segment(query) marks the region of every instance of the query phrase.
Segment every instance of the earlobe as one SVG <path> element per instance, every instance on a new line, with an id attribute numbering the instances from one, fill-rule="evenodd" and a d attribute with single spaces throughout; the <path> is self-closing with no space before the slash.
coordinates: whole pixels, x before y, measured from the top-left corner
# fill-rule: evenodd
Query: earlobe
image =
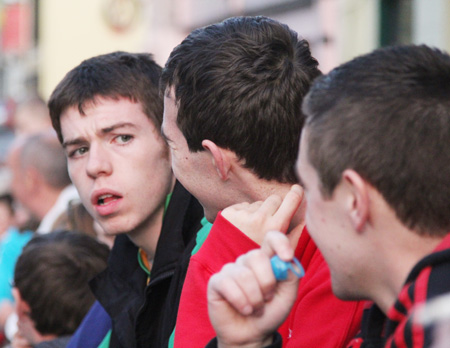
<path id="1" fill-rule="evenodd" d="M 343 172 L 342 177 L 348 187 L 351 198 L 349 209 L 350 209 L 350 217 L 352 221 L 354 227 L 357 232 L 362 232 L 366 224 L 369 220 L 369 195 L 368 190 L 367 183 L 358 173 L 353 170 L 348 169 Z"/>
<path id="2" fill-rule="evenodd" d="M 219 175 L 220 179 L 224 181 L 228 179 L 228 177 L 231 165 L 229 159 L 227 155 L 222 148 L 218 147 L 215 143 L 209 140 L 203 140 L 202 143 L 203 148 L 211 154 L 213 166 L 215 167 L 218 175 Z"/>

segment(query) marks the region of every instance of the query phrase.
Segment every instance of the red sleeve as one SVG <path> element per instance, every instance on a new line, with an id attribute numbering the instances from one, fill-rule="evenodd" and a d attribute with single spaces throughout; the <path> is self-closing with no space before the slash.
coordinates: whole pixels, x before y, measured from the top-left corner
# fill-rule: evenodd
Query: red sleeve
<path id="1" fill-rule="evenodd" d="M 215 337 L 215 332 L 209 320 L 207 304 L 207 285 L 211 275 L 218 272 L 226 263 L 235 261 L 237 257 L 251 250 L 259 247 L 259 245 L 249 238 L 228 221 L 219 213 L 204 244 L 196 254 L 192 256 L 190 262 L 181 295 L 175 331 L 175 335 L 174 348 L 205 347 L 211 339 Z"/>
<path id="2" fill-rule="evenodd" d="M 310 347 L 333 348 L 345 347 L 360 329 L 361 318 L 364 307 L 364 302 L 342 301 L 335 297 L 332 292 L 329 270 L 318 248 L 309 263 L 305 276 L 300 283 L 298 296 L 294 307 L 285 323 L 281 326 L 279 331 L 283 338 L 283 347 L 294 348 Z"/>

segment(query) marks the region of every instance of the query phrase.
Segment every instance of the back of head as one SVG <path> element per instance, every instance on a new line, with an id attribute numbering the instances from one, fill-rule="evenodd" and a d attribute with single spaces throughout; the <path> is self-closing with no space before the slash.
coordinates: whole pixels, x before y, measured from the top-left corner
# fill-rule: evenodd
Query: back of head
<path id="1" fill-rule="evenodd" d="M 302 99 L 307 92 L 313 79 L 319 75 L 318 63 L 311 55 L 308 43 L 304 40 L 299 41 L 296 33 L 283 24 L 265 17 L 240 17 L 227 19 L 223 22 L 195 30 L 178 46 L 172 52 L 163 71 L 161 89 L 167 93 L 173 86 L 178 109 L 177 123 L 186 140 L 191 151 L 203 151 L 202 140 L 209 139 L 221 147 L 233 150 L 246 166 L 261 178 L 283 182 L 295 182 L 294 166 L 297 153 L 300 134 L 304 119 L 301 109 Z"/>
<path id="2" fill-rule="evenodd" d="M 49 111 L 47 106 L 43 99 L 37 96 L 35 96 L 20 104 L 14 114 L 14 123 L 15 133 L 18 135 L 25 135 L 32 134 L 44 131 L 51 129 L 51 123 L 49 115 Z"/>
<path id="3" fill-rule="evenodd" d="M 402 46 L 377 50 L 372 53 L 355 59 L 339 67 L 315 82 L 304 102 L 303 110 L 307 116 L 308 152 L 309 160 L 318 172 L 324 196 L 331 196 L 345 169 L 352 168 L 380 192 L 404 225 L 420 234 L 445 235 L 450 229 L 450 148 L 448 144 L 450 137 L 450 56 L 438 50 L 423 46 Z"/>
<path id="4" fill-rule="evenodd" d="M 38 332 L 43 335 L 51 334 L 59 336 L 67 335 L 74 332 L 93 303 L 95 299 L 88 286 L 88 281 L 94 276 L 105 268 L 109 251 L 107 247 L 94 239 L 84 234 L 68 231 L 61 231 L 37 236 L 26 245 L 15 266 L 14 282 L 23 300 L 27 302 L 31 310 L 30 314 Z"/>
<path id="5" fill-rule="evenodd" d="M 22 168 L 33 167 L 42 175 L 50 187 L 61 190 L 71 183 L 71 181 L 67 169 L 67 161 L 65 153 L 54 134 L 46 132 L 32 135 L 23 140 L 23 143 L 20 152 L 20 160 Z"/>
<path id="6" fill-rule="evenodd" d="M 122 52 L 115 52 L 108 54 L 97 56 L 86 60 L 69 72 L 57 86 L 53 92 L 48 103 L 50 111 L 51 121 L 60 141 L 62 142 L 60 119 L 63 112 L 70 107 L 77 107 L 82 115 L 84 114 L 83 108 L 89 103 L 94 103 L 98 97 L 113 99 L 126 98 L 134 102 L 140 102 L 144 112 L 154 123 L 157 130 L 161 128 L 163 109 L 163 100 L 159 93 L 159 82 L 161 67 L 154 62 L 151 54 L 142 53 L 137 54 Z"/>

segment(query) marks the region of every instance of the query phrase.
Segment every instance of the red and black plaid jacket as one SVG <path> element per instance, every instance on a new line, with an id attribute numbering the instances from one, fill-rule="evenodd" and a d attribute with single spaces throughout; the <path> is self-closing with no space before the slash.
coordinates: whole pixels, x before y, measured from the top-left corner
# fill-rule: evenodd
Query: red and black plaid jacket
<path id="1" fill-rule="evenodd" d="M 434 325 L 423 327 L 414 318 L 414 308 L 440 295 L 450 293 L 450 233 L 432 253 L 421 260 L 413 269 L 409 275 L 405 284 L 394 305 L 385 316 L 375 304 L 364 312 L 361 333 L 349 343 L 348 348 L 414 348 L 431 347 L 433 336 Z"/>

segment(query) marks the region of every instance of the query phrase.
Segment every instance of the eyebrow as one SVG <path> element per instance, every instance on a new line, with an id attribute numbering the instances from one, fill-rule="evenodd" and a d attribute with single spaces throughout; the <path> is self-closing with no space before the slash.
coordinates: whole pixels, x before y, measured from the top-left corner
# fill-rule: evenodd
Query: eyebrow
<path id="1" fill-rule="evenodd" d="M 102 128 L 100 131 L 100 135 L 105 135 L 112 132 L 113 131 L 122 128 L 132 128 L 136 129 L 137 128 L 135 124 L 128 122 L 121 122 L 110 126 Z M 83 137 L 79 137 L 72 140 L 68 140 L 63 142 L 62 146 L 64 149 L 68 147 L 69 146 L 82 144 L 86 142 L 86 141 Z"/>
<path id="2" fill-rule="evenodd" d="M 135 124 L 128 122 L 121 122 L 108 127 L 105 127 L 100 130 L 100 133 L 104 135 L 105 134 L 111 133 L 113 131 L 119 128 L 137 128 Z"/>

